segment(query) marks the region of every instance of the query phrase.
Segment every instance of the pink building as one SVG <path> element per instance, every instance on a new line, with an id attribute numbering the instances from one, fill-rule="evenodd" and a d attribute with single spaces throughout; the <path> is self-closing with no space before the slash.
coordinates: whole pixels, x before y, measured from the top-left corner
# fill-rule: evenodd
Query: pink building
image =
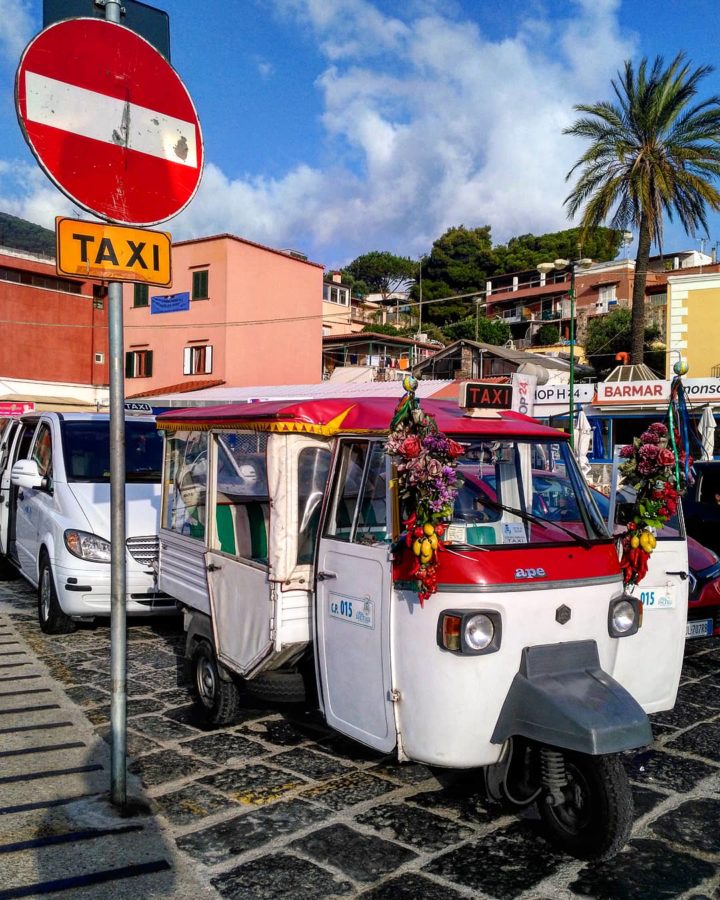
<path id="1" fill-rule="evenodd" d="M 129 397 L 170 388 L 175 390 L 221 383 L 234 386 L 301 384 L 321 381 L 323 267 L 293 253 L 276 250 L 227 234 L 176 242 L 172 252 L 173 288 L 161 289 L 138 284 L 124 286 L 125 394 Z"/>

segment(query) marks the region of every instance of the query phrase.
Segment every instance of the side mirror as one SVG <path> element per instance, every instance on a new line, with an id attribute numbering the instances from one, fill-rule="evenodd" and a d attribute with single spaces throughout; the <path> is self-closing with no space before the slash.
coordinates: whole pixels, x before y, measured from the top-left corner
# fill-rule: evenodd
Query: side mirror
<path id="1" fill-rule="evenodd" d="M 636 510 L 635 504 L 632 502 L 622 502 L 617 504 L 615 515 L 616 524 L 626 525 L 633 520 Z"/>
<path id="2" fill-rule="evenodd" d="M 25 459 L 16 461 L 11 470 L 11 483 L 17 487 L 38 489 L 46 486 L 46 479 L 41 475 L 36 460 Z"/>

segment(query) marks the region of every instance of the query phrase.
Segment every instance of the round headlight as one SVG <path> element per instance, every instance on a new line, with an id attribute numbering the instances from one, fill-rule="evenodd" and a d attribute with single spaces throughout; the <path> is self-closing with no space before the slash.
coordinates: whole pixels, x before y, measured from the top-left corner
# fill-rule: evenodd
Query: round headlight
<path id="1" fill-rule="evenodd" d="M 631 630 L 636 625 L 636 610 L 632 603 L 627 600 L 622 599 L 615 604 L 612 611 L 612 623 L 613 627 L 618 634 L 623 634 Z"/>
<path id="2" fill-rule="evenodd" d="M 467 619 L 465 623 L 464 638 L 465 643 L 471 650 L 478 651 L 485 649 L 490 645 L 494 637 L 495 629 L 492 621 L 487 615 L 481 614 L 477 614 Z"/>

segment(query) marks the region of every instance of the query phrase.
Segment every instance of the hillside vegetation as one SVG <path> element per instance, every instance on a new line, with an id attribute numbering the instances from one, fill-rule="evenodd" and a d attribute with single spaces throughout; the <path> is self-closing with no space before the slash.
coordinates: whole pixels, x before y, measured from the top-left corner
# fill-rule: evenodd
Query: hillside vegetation
<path id="1" fill-rule="evenodd" d="M 56 251 L 55 235 L 53 231 L 9 214 L 0 211 L 0 246 L 28 252 L 54 256 Z"/>

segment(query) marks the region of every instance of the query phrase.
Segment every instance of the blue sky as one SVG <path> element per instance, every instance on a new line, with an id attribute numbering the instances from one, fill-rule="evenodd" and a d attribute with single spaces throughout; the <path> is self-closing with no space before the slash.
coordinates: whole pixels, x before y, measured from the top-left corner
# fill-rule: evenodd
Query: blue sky
<path id="1" fill-rule="evenodd" d="M 165 226 L 176 239 L 229 232 L 275 247 L 299 249 L 327 267 L 341 266 L 363 252 L 379 249 L 419 258 L 450 225 L 490 226 L 497 244 L 517 235 L 570 228 L 562 203 L 569 189 L 564 177 L 583 149 L 561 131 L 574 119 L 573 104 L 610 99 L 610 83 L 625 59 L 662 54 L 668 60 L 683 49 L 695 65 L 713 64 L 717 56 L 717 7 L 708 0 L 579 0 L 513 0 L 501 5 L 484 0 L 239 0 L 224 4 L 213 0 L 155 0 L 170 16 L 173 63 L 191 93 L 203 126 L 207 167 L 198 194 L 187 209 Z M 53 228 L 54 216 L 79 214 L 40 171 L 22 137 L 14 111 L 13 81 L 23 47 L 41 27 L 42 0 L 0 0 L 0 209 Z M 709 234 L 688 238 L 679 227 L 666 222 L 664 250 L 709 248 L 720 239 L 720 215 L 709 215 Z M 714 71 L 703 83 L 703 97 L 720 93 L 720 73 Z"/>

